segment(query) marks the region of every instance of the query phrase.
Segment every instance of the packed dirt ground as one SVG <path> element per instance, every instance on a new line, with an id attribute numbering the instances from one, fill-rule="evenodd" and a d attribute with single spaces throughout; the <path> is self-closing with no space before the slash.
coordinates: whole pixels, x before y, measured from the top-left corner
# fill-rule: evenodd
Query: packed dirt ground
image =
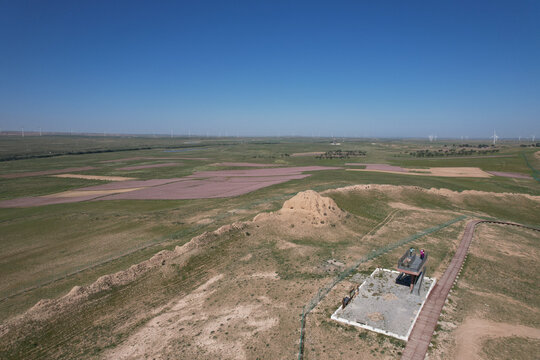
<path id="1" fill-rule="evenodd" d="M 161 251 L 150 259 L 113 274 L 104 276 L 91 285 L 76 287 L 60 298 L 41 301 L 24 314 L 10 318 L 0 326 L 0 356 L 7 358 L 98 358 L 120 359 L 153 358 L 159 359 L 188 358 L 257 359 L 296 358 L 298 353 L 301 308 L 325 285 L 347 266 L 374 250 L 461 215 L 483 216 L 518 209 L 532 213 L 532 219 L 537 219 L 540 196 L 503 193 L 496 194 L 477 191 L 457 192 L 444 189 L 428 189 L 388 185 L 359 185 L 327 191 L 322 195 L 314 191 L 301 192 L 284 202 L 279 211 L 261 213 L 251 220 L 233 223 L 195 237 L 190 241 L 169 251 Z M 444 315 L 445 331 L 439 331 L 431 357 L 446 358 L 469 351 L 480 354 L 483 343 L 478 339 L 462 338 L 471 325 L 463 320 L 469 312 L 479 319 L 479 329 L 490 321 L 505 322 L 514 329 L 508 333 L 523 338 L 525 327 L 538 328 L 537 315 L 539 311 L 537 288 L 539 270 L 534 259 L 538 259 L 538 234 L 524 230 L 502 230 L 486 225 L 478 234 L 470 255 L 472 259 L 483 253 L 482 261 L 513 271 L 513 278 L 519 283 L 494 289 L 487 287 L 489 271 L 467 273 L 474 281 L 465 280 L 466 293 L 457 292 L 451 303 L 460 308 Z M 400 357 L 404 342 L 333 322 L 330 317 L 348 290 L 376 267 L 392 268 L 404 248 L 398 248 L 361 265 L 357 272 L 338 284 L 307 318 L 304 356 L 310 359 L 333 359 L 337 358 L 382 359 Z M 443 272 L 459 241 L 465 222 L 461 221 L 404 246 L 422 247 L 430 250 L 430 275 L 437 277 Z M 480 303 L 464 311 L 480 292 L 485 292 L 492 310 L 485 310 Z M 508 311 L 516 302 L 521 306 L 502 317 L 498 310 Z M 498 336 L 487 331 L 480 339 Z M 531 332 L 524 339 L 535 338 Z"/>

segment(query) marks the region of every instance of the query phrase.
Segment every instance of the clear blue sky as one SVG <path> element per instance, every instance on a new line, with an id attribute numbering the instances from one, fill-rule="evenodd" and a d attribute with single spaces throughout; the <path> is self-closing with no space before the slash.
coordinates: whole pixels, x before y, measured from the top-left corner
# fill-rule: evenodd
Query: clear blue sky
<path id="1" fill-rule="evenodd" d="M 540 136 L 540 1 L 291 1 L 82 1 L 0 0 L 0 128 L 59 131 L 145 133 L 182 133 L 224 135 L 292 135 L 423 137 L 433 133 L 443 137 L 488 137 L 495 128 L 501 137 Z"/>

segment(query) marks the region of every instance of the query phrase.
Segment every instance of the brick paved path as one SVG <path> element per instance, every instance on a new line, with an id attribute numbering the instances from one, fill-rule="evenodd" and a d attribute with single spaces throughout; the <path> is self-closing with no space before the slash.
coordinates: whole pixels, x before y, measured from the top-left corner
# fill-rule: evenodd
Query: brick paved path
<path id="1" fill-rule="evenodd" d="M 442 277 L 437 283 L 429 295 L 409 337 L 407 344 L 402 356 L 401 360 L 423 360 L 427 351 L 441 311 L 450 290 L 461 268 L 474 234 L 474 230 L 476 225 L 483 222 L 524 227 L 537 231 L 540 231 L 539 229 L 526 226 L 520 224 L 495 221 L 471 220 L 467 224 L 460 244 L 451 262 Z"/>

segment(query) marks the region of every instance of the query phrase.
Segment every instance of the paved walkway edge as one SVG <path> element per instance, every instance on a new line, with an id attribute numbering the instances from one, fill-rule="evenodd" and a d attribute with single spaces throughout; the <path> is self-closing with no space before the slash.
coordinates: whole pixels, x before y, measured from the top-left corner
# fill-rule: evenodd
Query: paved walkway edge
<path id="1" fill-rule="evenodd" d="M 405 349 L 402 356 L 401 360 L 423 360 L 426 354 L 439 317 L 448 295 L 462 267 L 474 234 L 475 227 L 480 223 L 488 223 L 517 226 L 539 231 L 540 229 L 515 223 L 506 222 L 491 220 L 471 220 L 467 224 L 460 244 L 448 267 L 429 295 L 423 307 L 411 333 Z"/>

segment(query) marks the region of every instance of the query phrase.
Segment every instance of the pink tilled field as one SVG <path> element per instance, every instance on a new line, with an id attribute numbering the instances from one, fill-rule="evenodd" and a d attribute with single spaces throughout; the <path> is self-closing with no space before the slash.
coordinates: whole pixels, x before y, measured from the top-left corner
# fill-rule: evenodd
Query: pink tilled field
<path id="1" fill-rule="evenodd" d="M 531 179 L 533 178 L 529 175 L 519 173 L 509 172 L 490 171 L 486 171 L 489 173 L 496 176 L 507 177 L 514 178 L 527 179 Z"/>
<path id="2" fill-rule="evenodd" d="M 1 178 L 17 178 L 37 176 L 49 175 L 66 173 L 91 170 L 96 168 L 91 166 L 87 166 L 85 167 L 69 168 L 61 169 L 49 170 L 29 172 L 14 173 L 10 174 L 0 175 Z"/>
<path id="3" fill-rule="evenodd" d="M 292 180 L 306 178 L 309 174 L 304 175 L 279 176 L 271 179 L 263 177 L 239 178 L 220 178 L 183 180 L 160 186 L 146 188 L 107 196 L 99 198 L 99 200 L 133 199 L 156 200 L 196 199 L 201 198 L 220 198 L 240 195 L 269 186 Z"/>
<path id="4" fill-rule="evenodd" d="M 94 200 L 113 200 L 126 199 L 149 200 L 170 200 L 208 198 L 221 198 L 242 195 L 259 189 L 293 180 L 303 179 L 311 175 L 303 172 L 341 169 L 336 167 L 308 166 L 310 167 L 296 167 L 261 169 L 210 171 L 198 172 L 182 178 L 143 180 L 131 180 L 87 187 L 61 193 L 37 197 L 28 197 L 8 200 L 0 202 L 0 207 L 26 207 Z"/>

